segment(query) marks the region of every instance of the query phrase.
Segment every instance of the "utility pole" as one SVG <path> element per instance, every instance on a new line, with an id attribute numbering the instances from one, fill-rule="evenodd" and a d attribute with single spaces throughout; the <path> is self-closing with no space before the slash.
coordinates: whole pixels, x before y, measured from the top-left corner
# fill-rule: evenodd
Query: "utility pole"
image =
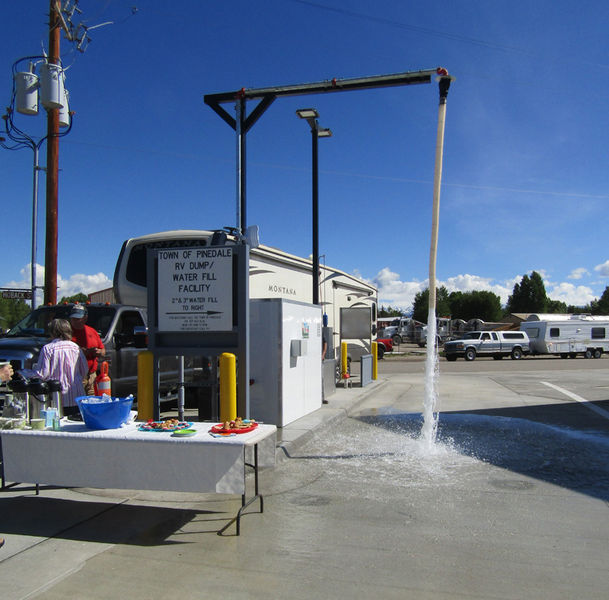
<path id="1" fill-rule="evenodd" d="M 47 111 L 47 159 L 46 182 L 46 227 L 44 304 L 57 304 L 57 259 L 58 237 L 58 169 L 59 147 L 59 109 L 52 109 Z M 60 64 L 60 38 L 61 26 L 59 13 L 61 9 L 58 0 L 50 0 L 49 23 L 49 51 L 48 62 L 54 64 Z"/>

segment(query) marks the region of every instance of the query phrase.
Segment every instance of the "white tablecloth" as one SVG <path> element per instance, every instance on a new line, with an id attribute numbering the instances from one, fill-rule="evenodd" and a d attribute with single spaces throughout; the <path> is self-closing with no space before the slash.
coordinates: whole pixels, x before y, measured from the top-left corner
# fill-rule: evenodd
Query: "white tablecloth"
<path id="1" fill-rule="evenodd" d="M 89 430 L 82 424 L 63 421 L 61 431 L 13 430 L 1 430 L 2 447 L 5 481 L 47 484 L 69 487 L 86 487 L 245 494 L 245 473 L 246 449 L 258 445 L 259 466 L 273 466 L 275 462 L 276 426 L 261 424 L 253 432 L 220 438 L 212 437 L 208 432 L 213 423 L 194 423 L 192 428 L 198 431 L 197 436 L 182 438 L 174 437 L 168 432 L 138 431 L 139 422 L 111 430 Z"/>

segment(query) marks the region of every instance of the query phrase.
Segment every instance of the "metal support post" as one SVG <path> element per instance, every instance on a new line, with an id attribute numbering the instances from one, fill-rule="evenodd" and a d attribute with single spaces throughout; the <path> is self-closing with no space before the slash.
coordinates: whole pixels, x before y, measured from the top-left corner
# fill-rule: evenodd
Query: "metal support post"
<path id="1" fill-rule="evenodd" d="M 36 276 L 37 272 L 37 232 L 38 210 L 38 173 L 40 169 L 38 164 L 39 158 L 39 153 L 38 146 L 34 144 L 33 149 L 34 153 L 33 172 L 33 199 L 32 222 L 31 275 L 31 291 L 32 295 L 31 302 L 31 306 L 32 310 L 36 308 L 36 298 L 37 280 Z"/>
<path id="2" fill-rule="evenodd" d="M 246 139 L 245 116 L 246 109 L 245 98 L 241 97 L 236 100 L 236 131 L 237 153 L 237 202 L 236 225 L 237 229 L 244 235 L 247 227 L 246 193 Z"/>

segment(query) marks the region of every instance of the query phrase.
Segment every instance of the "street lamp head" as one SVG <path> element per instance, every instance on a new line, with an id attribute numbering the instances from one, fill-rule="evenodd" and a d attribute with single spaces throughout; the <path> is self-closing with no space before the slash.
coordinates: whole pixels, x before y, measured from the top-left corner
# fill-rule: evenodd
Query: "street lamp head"
<path id="1" fill-rule="evenodd" d="M 314 119 L 319 117 L 319 115 L 316 109 L 311 108 L 307 108 L 305 109 L 300 109 L 296 110 L 296 113 L 300 118 L 305 119 Z"/>
<path id="2" fill-rule="evenodd" d="M 320 137 L 331 137 L 332 133 L 330 129 L 328 128 L 318 128 L 317 131 L 317 136 Z"/>

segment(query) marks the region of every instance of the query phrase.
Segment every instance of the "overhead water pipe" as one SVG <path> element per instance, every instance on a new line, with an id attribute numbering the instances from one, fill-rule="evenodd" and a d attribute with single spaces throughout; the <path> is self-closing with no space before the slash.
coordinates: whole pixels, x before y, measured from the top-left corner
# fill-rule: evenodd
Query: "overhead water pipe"
<path id="1" fill-rule="evenodd" d="M 436 304 L 436 268 L 440 197 L 442 171 L 443 151 L 444 135 L 446 111 L 446 101 L 448 92 L 452 78 L 450 77 L 445 69 L 438 69 L 440 77 L 439 82 L 439 90 L 440 94 L 436 148 L 433 198 L 431 239 L 429 265 L 429 308 L 435 308 Z"/>

